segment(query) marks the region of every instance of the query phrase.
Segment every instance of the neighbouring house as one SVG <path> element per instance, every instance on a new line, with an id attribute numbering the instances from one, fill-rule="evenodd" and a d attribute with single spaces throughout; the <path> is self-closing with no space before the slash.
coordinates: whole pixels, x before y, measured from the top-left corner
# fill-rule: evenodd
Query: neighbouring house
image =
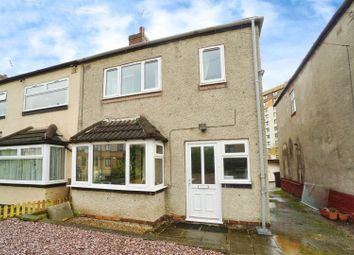
<path id="1" fill-rule="evenodd" d="M 264 117 L 266 133 L 266 146 L 267 150 L 268 172 L 268 181 L 273 184 L 275 182 L 275 178 L 274 173 L 280 171 L 279 165 L 278 144 L 278 132 L 277 117 L 276 108 L 273 106 L 276 100 L 279 96 L 286 84 L 282 84 L 277 86 L 263 92 L 264 113 Z"/>
<path id="2" fill-rule="evenodd" d="M 49 176 L 56 175 L 55 182 L 65 183 L 67 176 L 71 178 L 69 186 L 74 210 L 82 214 L 138 222 L 156 223 L 169 216 L 174 219 L 208 223 L 253 224 L 265 223 L 269 218 L 266 188 L 265 141 L 262 112 L 263 108 L 259 44 L 259 37 L 263 21 L 263 17 L 256 17 L 151 41 L 145 34 L 144 28 L 140 28 L 139 33 L 129 36 L 129 46 L 0 81 L 0 90 L 5 93 L 6 118 L 0 121 L 0 129 L 5 133 L 0 142 L 0 149 L 5 151 L 4 157 L 0 156 L 0 165 L 5 166 L 5 170 L 0 170 L 0 195 L 9 189 L 34 195 L 32 184 L 43 185 L 45 194 L 52 183 Z M 66 149 L 66 170 L 71 167 L 71 173 L 63 177 L 62 167 L 52 165 L 52 148 Z M 59 104 L 54 108 L 52 99 L 44 99 L 40 96 L 49 92 L 52 82 L 55 91 L 68 90 L 65 100 L 58 94 Z M 31 177 L 23 177 L 21 172 L 12 173 L 12 167 L 6 167 L 11 156 L 21 163 L 21 171 L 30 169 Z M 39 96 L 29 104 L 46 104 L 26 110 L 26 100 L 32 92 Z M 41 159 L 43 164 L 41 171 L 37 166 L 27 167 L 26 159 Z M 27 140 L 36 141 L 29 146 Z M 48 113 L 46 107 L 55 111 Z M 25 98 L 16 101 L 20 95 Z M 27 158 L 26 150 L 31 154 Z"/>
<path id="3" fill-rule="evenodd" d="M 5 77 L 0 80 L 0 131 L 2 135 L 0 139 L 0 204 L 9 204 L 68 196 L 68 190 L 66 186 L 66 176 L 70 176 L 71 162 L 71 153 L 67 142 L 77 131 L 78 124 L 80 84 L 80 73 L 73 62 L 64 66 L 60 65 L 32 72 L 11 77 Z"/>
<path id="4" fill-rule="evenodd" d="M 259 49 L 259 35 L 263 18 L 253 18 L 151 41 L 148 41 L 143 28 L 136 34 L 130 37 L 130 46 L 94 56 L 84 63 L 82 108 L 80 132 L 71 138 L 73 152 L 71 192 L 73 207 L 82 214 L 103 216 L 121 219 L 154 223 L 168 215 L 174 218 L 198 222 L 221 223 L 259 223 L 262 218 L 259 144 L 256 96 L 253 56 L 253 47 Z M 252 31 L 256 31 L 254 43 L 252 45 Z"/>
<path id="5" fill-rule="evenodd" d="M 354 4 L 352 0 L 346 0 L 339 8 L 320 35 L 296 71 L 275 103 L 278 115 L 280 163 L 283 189 L 300 197 L 314 207 L 320 207 L 325 206 L 334 207 L 346 212 L 354 212 L 354 93 L 354 50 L 353 46 L 354 38 Z"/>

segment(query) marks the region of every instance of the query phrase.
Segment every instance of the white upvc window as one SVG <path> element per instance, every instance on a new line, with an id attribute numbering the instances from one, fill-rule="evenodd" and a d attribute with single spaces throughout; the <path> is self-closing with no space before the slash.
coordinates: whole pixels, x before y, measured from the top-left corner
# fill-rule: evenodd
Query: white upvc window
<path id="1" fill-rule="evenodd" d="M 66 153 L 64 146 L 48 145 L 27 145 L 25 146 L 18 146 L 0 147 L 0 183 L 38 185 L 45 185 L 65 182 L 66 176 L 65 177 Z"/>
<path id="2" fill-rule="evenodd" d="M 200 75 L 200 85 L 206 85 L 215 83 L 226 82 L 225 71 L 224 44 L 215 46 L 204 48 L 199 49 L 199 53 Z"/>
<path id="3" fill-rule="evenodd" d="M 156 186 L 165 184 L 164 183 L 164 148 L 162 143 L 157 143 L 155 146 L 154 166 L 154 173 L 155 171 L 154 179 L 154 183 Z"/>
<path id="4" fill-rule="evenodd" d="M 24 112 L 29 111 L 50 108 L 68 105 L 68 96 L 69 78 L 60 79 L 44 83 L 28 86 L 24 88 Z"/>
<path id="5" fill-rule="evenodd" d="M 222 160 L 221 162 L 222 166 L 222 183 L 251 183 L 250 170 L 249 147 L 249 141 L 244 139 L 243 140 L 227 141 L 223 142 L 221 152 L 222 150 L 222 156 L 221 154 Z"/>
<path id="6" fill-rule="evenodd" d="M 290 93 L 291 110 L 291 114 L 294 114 L 296 111 L 296 101 L 295 92 L 293 89 Z"/>
<path id="7" fill-rule="evenodd" d="M 163 164 L 164 152 L 163 143 L 152 140 L 134 140 L 126 142 L 121 141 L 109 142 L 101 142 L 85 144 L 77 144 L 73 145 L 72 169 L 72 186 L 89 188 L 113 190 L 154 191 L 164 188 L 164 172 Z M 110 164 L 106 164 L 109 160 Z"/>
<path id="8" fill-rule="evenodd" d="M 0 117 L 2 117 L 6 115 L 6 104 L 7 92 L 3 91 L 0 91 Z"/>
<path id="9" fill-rule="evenodd" d="M 144 93 L 160 91 L 162 86 L 161 83 L 161 57 L 152 59 L 141 61 L 106 69 L 104 71 L 104 75 L 103 98 L 109 98 L 132 95 L 140 94 Z"/>

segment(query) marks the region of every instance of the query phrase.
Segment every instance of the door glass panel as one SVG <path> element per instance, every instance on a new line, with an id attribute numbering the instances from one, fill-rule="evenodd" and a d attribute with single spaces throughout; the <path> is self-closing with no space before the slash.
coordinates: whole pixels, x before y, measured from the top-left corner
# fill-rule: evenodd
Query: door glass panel
<path id="1" fill-rule="evenodd" d="M 215 171 L 214 152 L 214 147 L 210 146 L 206 146 L 205 148 L 204 146 L 204 174 L 205 178 L 204 183 L 207 184 L 215 184 Z"/>
<path id="2" fill-rule="evenodd" d="M 191 150 L 191 166 L 192 184 L 201 184 L 201 148 L 199 147 L 192 147 Z"/>

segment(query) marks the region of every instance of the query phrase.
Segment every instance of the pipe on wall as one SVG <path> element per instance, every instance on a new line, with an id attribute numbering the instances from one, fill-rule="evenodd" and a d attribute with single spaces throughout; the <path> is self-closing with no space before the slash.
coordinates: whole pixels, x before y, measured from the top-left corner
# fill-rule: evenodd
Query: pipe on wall
<path id="1" fill-rule="evenodd" d="M 259 153 L 260 169 L 261 191 L 261 219 L 262 223 L 261 228 L 257 228 L 257 233 L 261 235 L 271 235 L 271 233 L 266 227 L 266 179 L 265 172 L 264 153 L 263 134 L 262 117 L 260 93 L 260 80 L 259 75 L 260 71 L 258 64 L 258 57 L 256 39 L 256 35 L 255 20 L 253 19 L 251 20 L 252 38 L 253 58 L 254 78 L 255 82 L 256 98 L 257 120 L 258 128 L 258 139 Z"/>

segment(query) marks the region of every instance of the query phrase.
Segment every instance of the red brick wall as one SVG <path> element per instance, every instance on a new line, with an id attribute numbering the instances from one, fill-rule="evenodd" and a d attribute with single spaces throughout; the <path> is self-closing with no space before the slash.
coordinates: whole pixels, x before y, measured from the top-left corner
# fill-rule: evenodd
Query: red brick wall
<path id="1" fill-rule="evenodd" d="M 349 213 L 354 213 L 354 196 L 349 194 L 344 193 L 335 191 L 334 190 L 330 190 L 328 200 L 328 207 L 332 207 L 344 212 Z"/>
<path id="2" fill-rule="evenodd" d="M 301 199 L 302 195 L 303 188 L 303 184 L 290 180 L 282 178 L 281 181 L 281 186 L 282 190 L 283 190 L 291 194 L 300 199 Z"/>

